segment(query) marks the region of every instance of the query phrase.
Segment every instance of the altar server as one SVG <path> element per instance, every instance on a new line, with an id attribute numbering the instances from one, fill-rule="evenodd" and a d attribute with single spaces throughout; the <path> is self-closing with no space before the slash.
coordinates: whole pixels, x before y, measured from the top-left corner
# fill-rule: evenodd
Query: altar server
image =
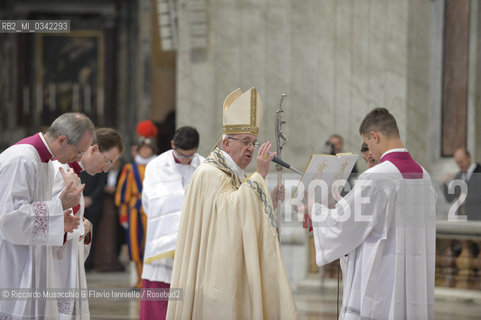
<path id="1" fill-rule="evenodd" d="M 46 131 L 24 139 L 4 151 L 0 156 L 0 271 L 0 288 L 18 288 L 40 293 L 47 288 L 54 288 L 54 280 L 57 275 L 51 265 L 52 257 L 47 254 L 48 246 L 61 246 L 64 241 L 64 233 L 73 231 L 78 226 L 80 218 L 70 215 L 71 210 L 66 210 L 78 205 L 83 186 L 78 186 L 79 180 L 71 179 L 58 198 L 52 198 L 52 190 L 54 175 L 53 166 L 49 165 L 51 159 L 56 158 L 62 163 L 77 161 L 85 153 L 95 137 L 94 127 L 91 121 L 85 115 L 77 113 L 66 113 L 57 118 Z M 57 306 L 55 301 L 42 298 L 21 299 L 12 297 L 7 300 L 5 296 L 0 301 L 0 319 L 57 319 Z M 62 172 L 66 178 L 70 173 Z"/>
<path id="2" fill-rule="evenodd" d="M 386 108 L 377 108 L 368 113 L 360 125 L 360 133 L 374 159 L 381 162 L 364 172 L 359 178 L 353 190 L 342 199 L 331 209 L 310 199 L 306 207 L 312 218 L 317 264 L 322 266 L 347 254 L 347 269 L 343 274 L 344 289 L 340 319 L 433 319 L 435 255 L 435 206 L 437 197 L 429 175 L 411 156 L 401 141 L 395 119 Z"/>
<path id="3" fill-rule="evenodd" d="M 185 193 L 188 187 L 190 179 L 195 170 L 205 159 L 196 152 L 199 145 L 199 135 L 196 129 L 189 126 L 179 128 L 175 133 L 171 145 L 172 149 L 163 153 L 150 162 L 146 167 L 142 195 L 142 205 L 147 218 L 147 226 L 146 243 L 144 255 L 144 263 L 142 275 L 142 289 L 152 289 L 169 288 L 171 280 L 173 261 L 175 250 L 180 217 Z M 140 319 L 165 319 L 166 315 L 168 300 L 146 300 L 142 299 L 140 307 Z"/>

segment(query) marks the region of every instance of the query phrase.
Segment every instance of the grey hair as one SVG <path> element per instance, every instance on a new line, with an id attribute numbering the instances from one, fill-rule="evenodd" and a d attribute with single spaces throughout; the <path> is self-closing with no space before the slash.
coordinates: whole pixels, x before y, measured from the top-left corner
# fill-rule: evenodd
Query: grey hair
<path id="1" fill-rule="evenodd" d="M 222 151 L 223 147 L 223 140 L 229 136 L 225 134 L 223 134 L 220 140 L 219 149 L 221 149 Z"/>
<path id="2" fill-rule="evenodd" d="M 95 129 L 94 125 L 90 119 L 85 115 L 81 113 L 65 113 L 55 119 L 46 132 L 47 135 L 55 139 L 62 135 L 66 135 L 68 144 L 75 145 L 79 143 L 81 139 L 85 132 L 87 132 L 92 136 L 94 141 L 96 140 Z"/>
<path id="3" fill-rule="evenodd" d="M 219 149 L 223 150 L 221 149 L 223 149 L 223 145 L 222 143 L 225 138 L 229 138 L 234 136 L 231 134 L 223 134 L 221 139 Z"/>

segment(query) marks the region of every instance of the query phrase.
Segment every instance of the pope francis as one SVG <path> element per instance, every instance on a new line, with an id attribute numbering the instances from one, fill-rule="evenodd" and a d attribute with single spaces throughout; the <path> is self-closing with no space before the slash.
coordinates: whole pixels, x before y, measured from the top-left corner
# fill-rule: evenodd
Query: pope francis
<path id="1" fill-rule="evenodd" d="M 229 94 L 224 102 L 223 117 L 223 135 L 220 143 L 194 173 L 187 191 L 181 216 L 174 260 L 171 288 L 182 288 L 184 297 L 178 301 L 169 301 L 167 319 L 298 319 L 297 311 L 282 260 L 278 236 L 277 220 L 273 210 L 273 203 L 265 179 L 274 153 L 269 155 L 270 143 L 264 143 L 259 149 L 257 157 L 257 171 L 248 177 L 243 171 L 253 159 L 262 113 L 262 101 L 256 89 L 252 88 L 243 93 L 239 88 Z"/>

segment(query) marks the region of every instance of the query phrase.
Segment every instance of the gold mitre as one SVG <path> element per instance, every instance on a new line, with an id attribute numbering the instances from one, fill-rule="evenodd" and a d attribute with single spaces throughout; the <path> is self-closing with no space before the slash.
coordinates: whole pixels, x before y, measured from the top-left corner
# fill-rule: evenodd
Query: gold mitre
<path id="1" fill-rule="evenodd" d="M 260 96 L 256 88 L 251 88 L 247 91 L 243 93 L 241 89 L 238 88 L 229 94 L 224 101 L 223 114 L 223 134 L 252 134 L 257 136 L 259 131 L 259 126 L 262 120 L 263 108 L 263 104 Z"/>

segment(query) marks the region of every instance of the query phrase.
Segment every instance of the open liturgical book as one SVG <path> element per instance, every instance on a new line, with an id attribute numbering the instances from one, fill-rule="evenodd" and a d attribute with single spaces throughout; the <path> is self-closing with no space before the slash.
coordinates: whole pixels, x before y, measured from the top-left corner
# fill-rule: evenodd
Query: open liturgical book
<path id="1" fill-rule="evenodd" d="M 314 192 L 314 201 L 329 206 L 334 205 L 339 197 L 343 188 L 351 173 L 358 158 L 358 155 L 349 153 L 341 153 L 336 155 L 322 154 L 312 154 L 296 189 L 293 198 L 300 192 Z M 304 217 L 304 227 L 311 229 L 310 219 Z M 312 193 L 308 196 L 312 198 Z"/>

